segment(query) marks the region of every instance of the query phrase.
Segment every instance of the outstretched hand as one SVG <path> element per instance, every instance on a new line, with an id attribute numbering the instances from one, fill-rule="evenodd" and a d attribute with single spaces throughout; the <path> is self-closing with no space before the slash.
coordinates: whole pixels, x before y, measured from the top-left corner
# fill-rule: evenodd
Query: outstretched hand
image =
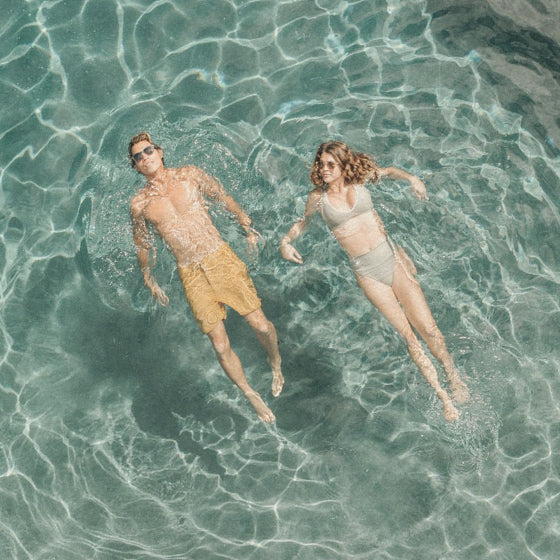
<path id="1" fill-rule="evenodd" d="M 427 191 L 424 182 L 416 176 L 410 177 L 410 184 L 412 188 L 414 193 L 418 199 L 424 199 L 428 200 Z"/>
<path id="2" fill-rule="evenodd" d="M 251 227 L 248 233 L 247 232 L 248 253 L 252 255 L 257 255 L 259 251 L 259 241 L 265 242 L 263 237 L 258 231 Z"/>
<path id="3" fill-rule="evenodd" d="M 169 299 L 168 297 L 165 293 L 158 285 L 151 287 L 151 292 L 153 297 L 157 299 L 158 302 L 164 306 L 167 306 L 169 303 Z"/>
<path id="4" fill-rule="evenodd" d="M 299 264 L 303 264 L 303 260 L 301 256 L 297 250 L 292 245 L 288 243 L 283 243 L 285 244 L 280 245 L 280 251 L 283 257 L 288 260 L 295 263 Z"/>
<path id="5" fill-rule="evenodd" d="M 149 289 L 152 295 L 158 302 L 164 306 L 167 306 L 169 303 L 169 298 L 161 288 L 155 279 L 151 276 L 149 272 L 149 268 L 143 269 L 144 277 L 144 281 L 146 285 Z"/>

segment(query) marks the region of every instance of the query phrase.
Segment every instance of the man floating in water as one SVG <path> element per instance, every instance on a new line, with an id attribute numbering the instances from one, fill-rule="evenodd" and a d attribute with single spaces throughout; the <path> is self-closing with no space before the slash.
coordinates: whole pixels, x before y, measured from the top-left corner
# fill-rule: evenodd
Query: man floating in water
<path id="1" fill-rule="evenodd" d="M 281 361 L 275 328 L 262 312 L 260 300 L 244 264 L 223 240 L 211 220 L 204 201 L 220 202 L 237 220 L 246 233 L 248 245 L 258 250 L 258 234 L 251 226 L 251 220 L 219 182 L 198 167 L 165 168 L 162 148 L 153 143 L 148 132 L 141 132 L 130 140 L 128 152 L 132 166 L 148 180 L 145 186 L 136 193 L 131 202 L 131 213 L 134 241 L 144 281 L 154 297 L 165 307 L 170 301 L 150 272 L 155 263 L 155 248 L 151 243 L 148 228 L 148 222 L 163 239 L 175 257 L 186 296 L 201 331 L 209 337 L 221 367 L 247 398 L 262 421 L 273 424 L 275 417 L 258 393 L 250 387 L 238 357 L 232 350 L 224 324 L 227 305 L 244 317 L 255 332 L 258 339 L 265 349 L 272 369 L 272 392 L 275 397 L 280 394 L 284 381 L 281 371 Z M 150 264 L 150 254 L 153 248 L 154 256 Z"/>

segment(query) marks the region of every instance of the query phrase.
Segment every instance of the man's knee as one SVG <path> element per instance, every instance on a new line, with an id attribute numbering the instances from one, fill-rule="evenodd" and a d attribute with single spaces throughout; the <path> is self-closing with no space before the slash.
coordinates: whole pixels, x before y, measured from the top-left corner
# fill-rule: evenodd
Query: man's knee
<path id="1" fill-rule="evenodd" d="M 265 318 L 264 320 L 258 323 L 255 327 L 255 329 L 259 335 L 268 336 L 271 334 L 273 327 L 272 323 Z"/>
<path id="2" fill-rule="evenodd" d="M 253 312 L 246 316 L 246 319 L 254 330 L 260 335 L 267 336 L 272 332 L 273 326 L 271 322 L 267 319 L 263 312 L 260 309 L 254 312 Z"/>
<path id="3" fill-rule="evenodd" d="M 208 336 L 213 346 L 215 352 L 218 356 L 222 356 L 228 353 L 231 349 L 230 342 L 226 332 L 224 328 L 218 328 L 220 329 L 215 329 L 209 332 Z"/>
<path id="4" fill-rule="evenodd" d="M 212 340 L 215 353 L 219 356 L 223 356 L 227 354 L 231 349 L 230 345 L 229 340 L 222 340 L 216 341 Z"/>

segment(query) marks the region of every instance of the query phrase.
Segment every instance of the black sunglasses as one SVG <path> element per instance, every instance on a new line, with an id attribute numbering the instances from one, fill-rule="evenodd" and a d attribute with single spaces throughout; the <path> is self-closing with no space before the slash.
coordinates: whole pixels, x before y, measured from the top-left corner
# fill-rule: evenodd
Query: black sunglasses
<path id="1" fill-rule="evenodd" d="M 155 147 L 152 145 L 150 145 L 145 148 L 139 152 L 132 154 L 131 153 L 131 158 L 137 163 L 141 161 L 143 157 L 143 154 L 150 155 L 154 154 Z"/>

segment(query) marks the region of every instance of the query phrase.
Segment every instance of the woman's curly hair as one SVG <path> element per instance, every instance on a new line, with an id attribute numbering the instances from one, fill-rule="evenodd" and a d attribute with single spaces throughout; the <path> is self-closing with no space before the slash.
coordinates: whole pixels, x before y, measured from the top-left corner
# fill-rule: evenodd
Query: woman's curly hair
<path id="1" fill-rule="evenodd" d="M 346 183 L 353 184 L 358 184 L 365 183 L 368 179 L 374 184 L 378 179 L 378 167 L 371 157 L 363 153 L 358 152 L 354 152 L 346 145 L 342 142 L 338 141 L 329 141 L 320 145 L 314 159 L 313 166 L 310 176 L 311 182 L 318 187 L 325 188 L 325 183 L 323 179 L 319 165 L 321 156 L 325 153 L 331 154 L 340 166 L 342 175 Z"/>
<path id="2" fill-rule="evenodd" d="M 142 131 L 131 138 L 128 148 L 128 154 L 130 162 L 132 167 L 135 169 L 136 163 L 132 157 L 132 147 L 136 144 L 140 142 L 144 141 L 148 142 L 153 145 L 157 149 L 161 151 L 163 155 L 163 149 L 152 141 L 149 133 L 145 131 Z M 162 161 L 165 166 L 163 158 L 162 154 Z"/>

